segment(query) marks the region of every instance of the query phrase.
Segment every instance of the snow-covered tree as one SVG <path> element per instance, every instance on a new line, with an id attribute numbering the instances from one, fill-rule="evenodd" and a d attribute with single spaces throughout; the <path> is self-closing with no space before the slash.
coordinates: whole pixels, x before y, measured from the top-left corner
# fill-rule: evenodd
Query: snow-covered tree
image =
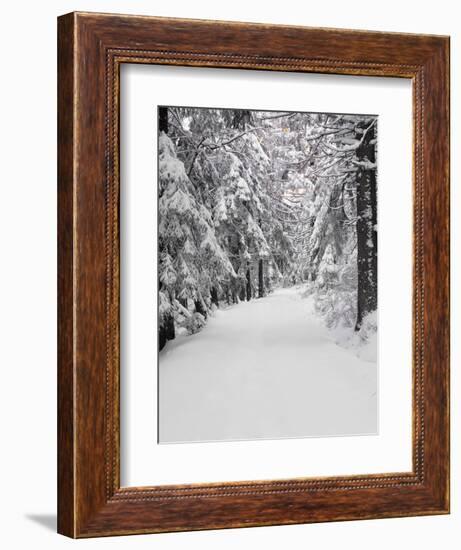
<path id="1" fill-rule="evenodd" d="M 209 299 L 212 287 L 236 276 L 232 266 L 226 254 L 221 248 L 216 237 L 211 214 L 197 199 L 195 190 L 186 173 L 184 165 L 176 156 L 174 145 L 163 131 L 159 137 L 159 288 L 162 295 L 160 323 L 161 331 L 165 332 L 165 327 L 171 322 L 169 316 L 175 313 L 176 303 L 179 299 L 186 311 L 191 301 L 197 313 L 206 317 L 210 306 Z M 167 335 L 165 339 L 172 339 Z"/>
<path id="2" fill-rule="evenodd" d="M 330 327 L 339 322 L 359 330 L 366 316 L 368 320 L 377 307 L 376 137 L 378 120 L 373 116 L 275 112 L 181 107 L 160 107 L 159 112 L 159 290 L 160 347 L 180 329 L 193 333 L 201 329 L 214 307 L 263 297 L 278 285 L 306 284 L 315 295 L 317 310 Z"/>

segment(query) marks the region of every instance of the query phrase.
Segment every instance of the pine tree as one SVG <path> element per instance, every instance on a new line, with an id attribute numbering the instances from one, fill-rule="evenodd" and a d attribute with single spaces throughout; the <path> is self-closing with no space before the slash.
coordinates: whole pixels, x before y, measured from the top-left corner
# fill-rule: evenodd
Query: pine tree
<path id="1" fill-rule="evenodd" d="M 159 107 L 159 302 L 160 344 L 175 337 L 176 329 L 182 327 L 193 333 L 201 329 L 214 308 L 265 296 L 278 285 L 309 284 L 316 297 L 317 308 L 329 326 L 340 322 L 359 329 L 364 317 L 377 308 L 376 155 L 376 118 L 368 116 L 251 111 L 247 110 Z"/>

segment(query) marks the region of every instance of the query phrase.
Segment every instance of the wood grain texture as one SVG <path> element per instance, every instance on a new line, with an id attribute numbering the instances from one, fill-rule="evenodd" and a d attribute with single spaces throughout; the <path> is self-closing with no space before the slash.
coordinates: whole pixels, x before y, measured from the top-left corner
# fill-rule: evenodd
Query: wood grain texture
<path id="1" fill-rule="evenodd" d="M 59 454 L 58 497 L 58 531 L 72 537 L 219 528 L 447 513 L 449 508 L 449 196 L 449 39 L 445 37 L 112 15 L 73 13 L 59 18 L 59 111 L 58 216 L 59 220 L 58 437 Z M 414 164 L 413 421 L 413 468 L 411 472 L 318 479 L 313 478 L 174 486 L 120 488 L 119 397 L 119 67 L 125 62 L 266 70 L 405 77 L 414 80 Z"/>
<path id="2" fill-rule="evenodd" d="M 73 227 L 73 180 L 74 152 L 73 143 L 74 127 L 73 123 L 74 107 L 73 101 L 74 75 L 73 67 L 74 45 L 73 23 L 71 18 L 61 18 L 58 22 L 58 149 L 58 287 L 58 422 L 58 530 L 71 536 L 75 535 L 74 478 L 75 471 L 73 438 L 74 434 L 74 379 L 73 344 L 74 338 L 73 311 L 74 295 L 73 284 L 73 250 L 74 244 Z"/>

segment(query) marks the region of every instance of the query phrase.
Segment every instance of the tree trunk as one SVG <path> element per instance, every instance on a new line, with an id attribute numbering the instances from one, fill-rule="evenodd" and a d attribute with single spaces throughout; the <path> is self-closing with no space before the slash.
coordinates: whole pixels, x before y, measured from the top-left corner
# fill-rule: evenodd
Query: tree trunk
<path id="1" fill-rule="evenodd" d="M 264 268 L 263 259 L 259 259 L 258 272 L 258 280 L 259 286 L 258 290 L 259 294 L 259 298 L 265 297 L 264 296 Z"/>
<path id="2" fill-rule="evenodd" d="M 207 312 L 203 305 L 202 300 L 198 299 L 194 301 L 194 303 L 196 312 L 202 315 L 206 320 L 207 316 Z"/>
<path id="3" fill-rule="evenodd" d="M 236 129 L 240 128 L 245 130 L 247 126 L 251 123 L 252 118 L 251 111 L 247 110 L 234 110 L 233 112 L 232 127 Z"/>
<path id="4" fill-rule="evenodd" d="M 211 302 L 218 307 L 219 305 L 218 292 L 216 288 L 217 287 L 212 287 L 210 292 Z"/>
<path id="5" fill-rule="evenodd" d="M 166 344 L 168 340 L 173 340 L 175 337 L 175 331 L 174 318 L 172 312 L 159 318 L 158 338 L 158 342 L 159 352 L 163 349 Z M 173 301 L 170 292 L 169 295 L 169 299 L 171 306 Z M 159 291 L 162 290 L 162 284 L 159 279 Z M 163 250 L 162 246 L 159 245 L 160 254 Z"/>
<path id="6" fill-rule="evenodd" d="M 159 107 L 158 110 L 158 115 L 159 121 L 158 119 L 159 132 L 163 131 L 164 133 L 168 134 L 168 108 L 166 107 Z"/>
<path id="7" fill-rule="evenodd" d="M 358 160 L 364 163 L 357 171 L 357 253 L 358 279 L 357 306 L 357 318 L 355 330 L 359 330 L 366 315 L 377 309 L 377 229 L 376 178 L 376 168 L 368 164 L 375 164 L 376 160 L 375 141 L 375 126 L 369 129 L 356 153 Z"/>
<path id="8" fill-rule="evenodd" d="M 164 317 L 159 325 L 159 352 L 163 349 L 166 344 L 168 340 L 173 340 L 175 337 L 175 329 L 173 315 L 169 314 Z"/>
<path id="9" fill-rule="evenodd" d="M 250 301 L 252 297 L 251 280 L 251 275 L 250 268 L 248 265 L 246 275 L 246 300 L 249 301 Z"/>

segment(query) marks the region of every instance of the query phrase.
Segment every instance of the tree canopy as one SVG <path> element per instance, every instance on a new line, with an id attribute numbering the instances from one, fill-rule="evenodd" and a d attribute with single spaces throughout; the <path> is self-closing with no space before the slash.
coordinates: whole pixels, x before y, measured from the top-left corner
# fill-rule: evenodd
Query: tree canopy
<path id="1" fill-rule="evenodd" d="M 181 329 L 191 333 L 201 329 L 214 308 L 266 296 L 276 286 L 305 285 L 308 292 L 314 293 L 317 311 L 329 326 L 342 325 L 360 330 L 364 319 L 377 310 L 377 253 L 376 164 L 377 116 L 316 113 L 298 113 L 180 107 L 159 107 L 158 169 L 159 223 L 159 292 L 160 348 Z"/>

